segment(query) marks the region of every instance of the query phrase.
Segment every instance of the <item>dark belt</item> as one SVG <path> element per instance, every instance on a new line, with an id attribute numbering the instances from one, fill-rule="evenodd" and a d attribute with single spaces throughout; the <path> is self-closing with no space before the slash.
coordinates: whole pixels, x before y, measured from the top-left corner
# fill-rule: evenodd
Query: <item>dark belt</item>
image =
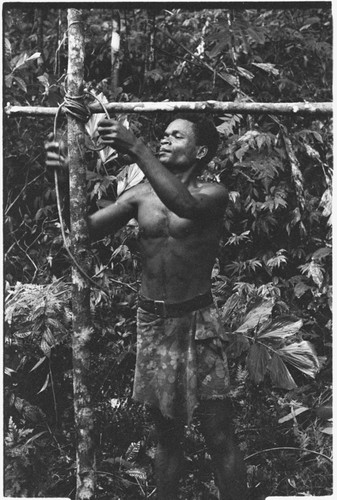
<path id="1" fill-rule="evenodd" d="M 182 316 L 185 314 L 212 304 L 213 302 L 213 298 L 211 292 L 206 293 L 195 297 L 186 301 L 178 303 L 168 303 L 164 301 L 156 300 L 152 300 L 145 297 L 139 294 L 138 301 L 138 306 L 144 310 L 151 313 L 155 314 L 161 317 L 177 317 Z"/>

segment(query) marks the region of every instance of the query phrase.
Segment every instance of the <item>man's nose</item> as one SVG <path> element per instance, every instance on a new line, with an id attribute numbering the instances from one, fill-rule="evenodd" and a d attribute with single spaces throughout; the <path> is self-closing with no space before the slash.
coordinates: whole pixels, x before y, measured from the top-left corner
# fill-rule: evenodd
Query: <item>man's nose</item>
<path id="1" fill-rule="evenodd" d="M 169 144 L 171 141 L 169 137 L 167 136 L 163 137 L 161 140 L 161 144 Z"/>

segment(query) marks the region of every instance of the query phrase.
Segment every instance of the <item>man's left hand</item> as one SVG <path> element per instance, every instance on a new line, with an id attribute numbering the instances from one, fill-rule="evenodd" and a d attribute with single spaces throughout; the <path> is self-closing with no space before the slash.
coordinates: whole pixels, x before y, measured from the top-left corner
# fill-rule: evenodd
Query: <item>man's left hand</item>
<path id="1" fill-rule="evenodd" d="M 132 132 L 126 128 L 119 122 L 115 120 L 109 119 L 103 119 L 99 124 L 97 129 L 100 136 L 103 144 L 110 146 L 122 152 L 130 153 L 132 154 L 135 147 L 136 147 L 138 140 Z"/>

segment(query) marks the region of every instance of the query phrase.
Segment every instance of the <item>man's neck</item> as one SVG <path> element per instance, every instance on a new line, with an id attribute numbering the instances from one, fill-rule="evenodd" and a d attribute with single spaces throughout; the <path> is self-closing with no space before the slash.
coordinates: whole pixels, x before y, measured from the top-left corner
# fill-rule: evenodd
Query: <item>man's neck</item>
<path id="1" fill-rule="evenodd" d="M 199 174 L 199 166 L 197 165 L 192 165 L 191 167 L 183 171 L 177 169 L 176 172 L 174 169 L 170 170 L 185 186 L 189 185 L 195 182 Z"/>

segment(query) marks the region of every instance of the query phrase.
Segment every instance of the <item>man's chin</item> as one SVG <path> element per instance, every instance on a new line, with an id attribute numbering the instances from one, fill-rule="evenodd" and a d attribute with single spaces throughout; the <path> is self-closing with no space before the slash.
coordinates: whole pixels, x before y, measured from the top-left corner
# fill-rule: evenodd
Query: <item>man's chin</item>
<path id="1" fill-rule="evenodd" d="M 170 160 L 170 158 L 164 154 L 160 155 L 159 155 L 158 159 L 163 166 L 169 170 L 176 172 L 177 171 L 183 171 L 188 169 L 189 167 L 188 165 L 184 166 L 186 165 L 178 164 L 178 165 Z"/>
<path id="2" fill-rule="evenodd" d="M 170 162 L 168 158 L 163 154 L 164 155 L 160 155 L 158 158 L 161 164 L 166 167 L 169 168 Z"/>

